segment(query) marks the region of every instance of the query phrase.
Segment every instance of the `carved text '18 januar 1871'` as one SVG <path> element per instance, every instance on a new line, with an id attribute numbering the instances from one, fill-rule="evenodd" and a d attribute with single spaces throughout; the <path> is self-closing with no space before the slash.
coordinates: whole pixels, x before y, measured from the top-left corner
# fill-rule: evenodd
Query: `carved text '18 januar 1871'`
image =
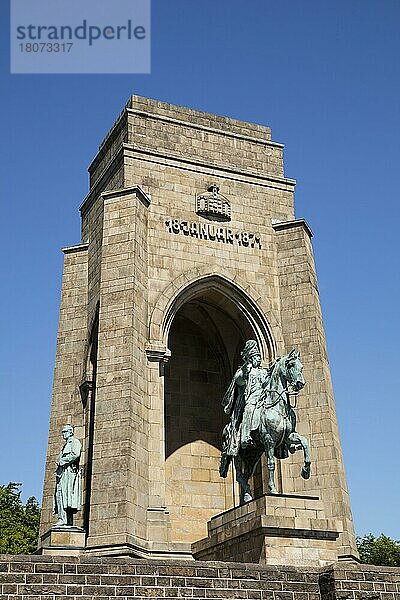
<path id="1" fill-rule="evenodd" d="M 170 218 L 165 222 L 169 233 L 176 234 L 181 234 L 195 238 L 214 241 L 232 245 L 236 244 L 240 246 L 255 248 L 261 248 L 261 237 L 259 233 L 251 232 L 240 230 L 236 230 L 208 223 L 194 222 Z"/>

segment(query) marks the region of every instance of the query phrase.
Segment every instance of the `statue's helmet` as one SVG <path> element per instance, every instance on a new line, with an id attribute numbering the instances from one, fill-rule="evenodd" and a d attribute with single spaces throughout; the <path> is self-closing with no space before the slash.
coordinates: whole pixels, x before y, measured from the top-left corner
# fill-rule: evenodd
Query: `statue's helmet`
<path id="1" fill-rule="evenodd" d="M 255 356 L 260 355 L 260 351 L 257 342 L 254 340 L 248 340 L 245 344 L 244 348 L 241 352 L 241 356 L 244 362 L 248 361 L 251 357 Z"/>

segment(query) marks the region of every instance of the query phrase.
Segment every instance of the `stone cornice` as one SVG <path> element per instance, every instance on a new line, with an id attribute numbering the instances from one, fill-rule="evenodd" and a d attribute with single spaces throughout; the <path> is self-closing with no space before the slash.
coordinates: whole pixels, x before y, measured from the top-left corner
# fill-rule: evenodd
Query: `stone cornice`
<path id="1" fill-rule="evenodd" d="M 288 187 L 292 189 L 296 186 L 296 180 L 283 177 L 264 174 L 248 169 L 242 169 L 238 167 L 217 164 L 209 161 L 187 158 L 180 155 L 169 152 L 164 152 L 123 142 L 116 153 L 110 160 L 105 167 L 101 175 L 80 205 L 80 209 L 81 213 L 85 212 L 90 207 L 96 196 L 98 189 L 101 185 L 110 175 L 119 163 L 123 164 L 123 158 L 130 153 L 136 153 L 142 156 L 144 155 L 156 157 L 153 162 L 159 162 L 174 167 L 182 168 L 182 164 L 187 165 L 186 169 L 190 170 L 189 165 L 232 174 L 241 177 L 246 177 L 255 179 L 268 185 L 280 189 Z"/>
<path id="2" fill-rule="evenodd" d="M 100 194 L 102 198 L 106 201 L 123 196 L 135 194 L 146 208 L 148 208 L 151 202 L 151 197 L 145 193 L 139 185 L 127 187 L 114 190 L 105 191 Z"/>
<path id="3" fill-rule="evenodd" d="M 169 349 L 150 342 L 146 344 L 145 352 L 149 362 L 156 362 L 167 363 L 171 355 L 171 353 Z"/>
<path id="4" fill-rule="evenodd" d="M 130 114 L 150 119 L 207 132 L 212 134 L 221 135 L 232 138 L 277 148 L 284 149 L 284 144 L 272 141 L 256 135 L 238 133 L 229 130 L 230 123 L 221 122 L 226 127 L 215 127 L 204 125 L 187 120 L 176 118 L 150 111 L 130 107 L 130 102 L 128 102 L 101 143 L 97 154 L 91 162 L 88 168 L 90 174 L 103 158 L 106 150 L 112 143 L 118 129 L 123 124 L 123 120 Z M 237 125 L 243 122 L 232 118 L 232 122 Z M 271 134 L 270 127 L 265 127 L 266 135 Z M 199 111 L 199 115 L 208 115 Z"/>
<path id="5" fill-rule="evenodd" d="M 145 147 L 139 146 L 133 144 L 123 143 L 122 145 L 124 149 L 133 152 L 155 156 L 161 159 L 173 161 L 201 167 L 206 167 L 215 170 L 222 171 L 228 173 L 236 173 L 243 176 L 252 177 L 256 179 L 277 183 L 291 187 L 296 186 L 296 180 L 283 177 L 266 174 L 255 171 L 251 169 L 242 169 L 238 167 L 220 164 L 200 159 L 189 158 L 170 152 L 161 151 Z M 168 166 L 175 166 L 171 164 Z"/>
<path id="6" fill-rule="evenodd" d="M 87 209 L 91 205 L 94 198 L 97 194 L 99 190 L 118 168 L 122 166 L 123 167 L 124 150 L 121 144 L 117 151 L 104 168 L 99 177 L 93 185 L 79 207 L 79 209 L 81 212 Z"/>
<path id="7" fill-rule="evenodd" d="M 302 219 L 296 219 L 288 221 L 280 221 L 272 222 L 272 226 L 275 231 L 280 231 L 300 227 L 304 228 L 310 238 L 313 237 L 312 231 L 305 219 L 301 218 Z"/>
<path id="8" fill-rule="evenodd" d="M 88 172 L 91 174 L 101 160 L 103 160 L 105 154 L 107 150 L 113 142 L 117 134 L 119 129 L 124 125 L 123 120 L 127 118 L 126 106 L 120 114 L 103 140 L 100 145 L 97 153 L 92 160 L 88 168 Z"/>
<path id="9" fill-rule="evenodd" d="M 208 132 L 213 134 L 222 135 L 242 140 L 279 148 L 284 148 L 284 144 L 276 142 L 263 138 L 234 132 L 227 129 L 207 126 L 181 119 L 179 119 L 151 112 L 131 108 L 127 108 L 127 113 L 151 119 L 199 130 Z"/>
<path id="10" fill-rule="evenodd" d="M 72 246 L 62 248 L 61 251 L 65 254 L 69 254 L 79 252 L 87 251 L 88 249 L 88 243 L 82 243 L 84 244 L 80 244 Z"/>

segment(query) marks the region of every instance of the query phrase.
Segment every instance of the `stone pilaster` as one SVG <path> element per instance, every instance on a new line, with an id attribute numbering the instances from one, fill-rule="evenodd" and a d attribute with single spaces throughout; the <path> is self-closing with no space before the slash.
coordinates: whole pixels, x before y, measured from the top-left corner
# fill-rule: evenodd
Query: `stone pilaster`
<path id="1" fill-rule="evenodd" d="M 143 350 L 146 338 L 147 256 L 147 212 L 150 201 L 138 186 L 101 194 L 104 204 L 103 236 L 102 240 L 98 355 L 91 502 L 88 548 L 98 550 L 141 545 L 145 544 L 147 529 L 146 512 L 148 504 L 148 402 L 145 354 Z"/>
<path id="2" fill-rule="evenodd" d="M 280 289 L 282 330 L 286 349 L 294 347 L 300 350 L 307 387 L 299 394 L 297 410 L 298 420 L 297 431 L 309 438 L 313 462 L 310 480 L 305 481 L 299 476 L 302 460 L 300 452 L 296 453 L 291 461 L 283 461 L 283 493 L 314 494 L 321 497 L 324 504 L 326 518 L 343 518 L 343 532 L 339 539 L 339 554 L 357 554 L 347 486 L 338 428 L 323 324 L 311 240 L 311 232 L 304 219 L 273 224 L 276 234 L 278 266 Z"/>
<path id="3" fill-rule="evenodd" d="M 87 264 L 88 256 L 86 244 L 64 248 L 64 267 L 62 283 L 60 311 L 57 342 L 52 403 L 43 497 L 40 530 L 42 535 L 57 519 L 52 514 L 53 496 L 55 481 L 54 475 L 56 459 L 63 444 L 61 433 L 62 426 L 68 422 L 75 426 L 75 436 L 82 441 L 84 437 L 84 429 L 83 410 L 79 390 L 79 382 L 82 375 L 85 347 L 87 335 Z M 81 513 L 76 516 L 76 524 L 81 525 Z M 81 465 L 85 463 L 85 448 L 83 448 Z"/>

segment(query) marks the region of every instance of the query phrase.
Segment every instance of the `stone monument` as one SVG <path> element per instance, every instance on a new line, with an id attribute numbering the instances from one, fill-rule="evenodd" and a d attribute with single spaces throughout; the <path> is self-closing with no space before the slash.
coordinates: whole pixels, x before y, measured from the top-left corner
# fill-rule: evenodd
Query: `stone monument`
<path id="1" fill-rule="evenodd" d="M 80 461 L 82 446 L 79 440 L 74 437 L 74 429 L 72 425 L 67 424 L 62 427 L 62 436 L 65 442 L 56 460 L 55 479 L 55 485 L 53 499 L 53 513 L 58 516 L 58 521 L 40 537 L 40 546 L 44 554 L 63 554 L 64 549 L 70 554 L 78 554 L 84 548 L 85 538 L 85 533 L 82 528 L 74 526 L 74 517 L 80 509 L 81 497 L 81 484 Z"/>
<path id="2" fill-rule="evenodd" d="M 133 96 L 103 141 L 89 169 L 91 187 L 81 206 L 82 228 L 81 243 L 65 248 L 59 327 L 44 490 L 39 553 L 78 552 L 91 555 L 215 559 L 290 564 L 320 565 L 357 554 L 329 369 L 309 225 L 294 215 L 294 181 L 283 174 L 283 145 L 272 140 L 270 128 Z M 262 458 L 249 480 L 251 501 L 240 506 L 240 494 L 230 462 L 237 460 L 230 443 L 251 447 L 254 430 L 246 412 L 243 441 L 234 429 L 229 394 L 224 399 L 226 414 L 220 402 L 242 363 L 241 353 L 251 339 L 258 351 L 253 368 L 260 378 L 294 347 L 293 362 L 301 359 L 306 385 L 300 393 L 293 433 L 309 441 L 313 462 L 309 472 L 305 452 L 290 453 L 302 445 L 299 437 L 287 438 L 273 454 L 288 453 L 287 460 L 278 461 L 271 480 L 271 460 Z M 59 452 L 59 431 L 66 422 L 74 424 L 77 439 L 81 440 L 81 510 L 74 513 L 74 526 L 79 530 L 80 540 L 53 541 L 47 534 L 53 526 L 54 465 Z M 228 422 L 233 429 L 233 437 L 221 434 Z M 219 475 L 221 445 L 224 453 Z"/>

